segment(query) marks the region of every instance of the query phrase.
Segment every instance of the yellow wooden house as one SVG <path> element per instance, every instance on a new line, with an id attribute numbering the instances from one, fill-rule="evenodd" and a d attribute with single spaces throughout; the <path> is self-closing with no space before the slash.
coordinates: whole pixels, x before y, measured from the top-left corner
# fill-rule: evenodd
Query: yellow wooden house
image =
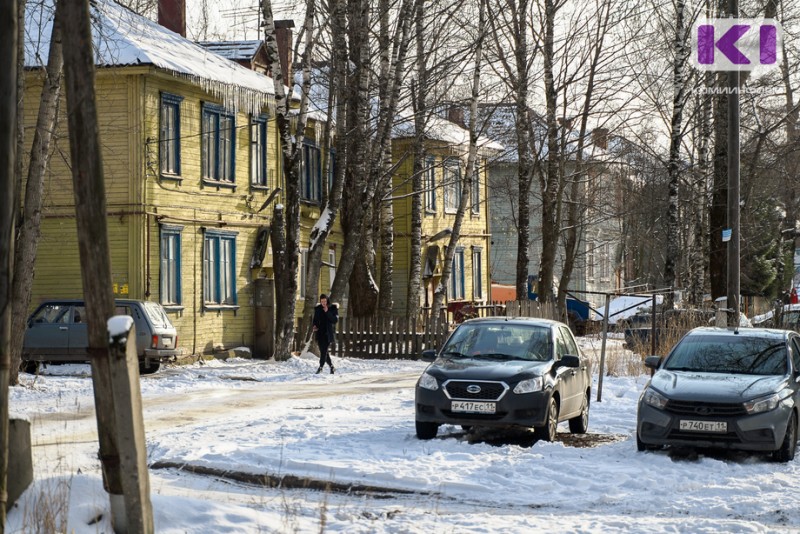
<path id="1" fill-rule="evenodd" d="M 462 192 L 469 148 L 469 131 L 455 122 L 432 114 L 427 120 L 424 133 L 426 160 L 423 165 L 422 232 L 422 292 L 420 306 L 427 307 L 433 303 L 433 294 L 441 279 L 445 250 L 449 241 Z M 491 237 L 489 229 L 488 198 L 486 174 L 487 160 L 503 146 L 481 136 L 478 142 L 478 157 L 473 181 L 447 287 L 447 302 L 465 302 L 484 303 L 491 300 L 489 264 Z M 415 135 L 413 119 L 401 116 L 394 130 L 392 148 L 394 161 L 398 166 L 393 178 L 395 223 L 393 296 L 395 313 L 401 314 L 407 310 L 407 289 L 410 278 L 412 177 L 414 164 L 413 146 Z"/>
<path id="2" fill-rule="evenodd" d="M 97 61 L 96 92 L 106 191 L 114 294 L 119 297 L 158 301 L 164 306 L 178 332 L 178 346 L 187 355 L 209 354 L 219 350 L 255 346 L 255 281 L 272 278 L 270 249 L 263 240 L 274 204 L 283 201 L 279 190 L 283 174 L 274 115 L 274 88 L 272 79 L 211 52 L 109 0 L 93 1 L 93 32 Z M 43 214 L 32 305 L 49 298 L 80 298 L 82 291 L 64 101 L 62 97 L 57 142 L 45 186 Z M 26 55 L 25 123 L 28 146 L 32 140 L 52 24 L 53 3 L 28 3 Z M 312 126 L 304 150 L 304 173 L 302 239 L 307 244 L 309 232 L 319 214 L 319 192 L 326 184 L 316 163 L 320 158 Z M 336 264 L 336 244 L 342 242 L 340 230 L 332 233 L 328 263 Z M 330 285 L 331 270 L 322 270 L 320 286 Z M 303 312 L 299 293 L 297 315 Z"/>

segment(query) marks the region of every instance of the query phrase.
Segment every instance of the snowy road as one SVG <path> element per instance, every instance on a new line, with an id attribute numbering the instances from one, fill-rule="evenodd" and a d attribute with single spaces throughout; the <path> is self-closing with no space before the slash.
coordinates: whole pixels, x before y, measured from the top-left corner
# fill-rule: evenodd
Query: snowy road
<path id="1" fill-rule="evenodd" d="M 337 360 L 337 375 L 313 375 L 317 362 L 298 358 L 282 363 L 236 360 L 169 369 L 142 379 L 149 462 L 203 469 L 219 476 L 202 476 L 178 469 L 150 469 L 157 532 L 540 532 L 800 532 L 800 459 L 780 465 L 755 455 L 679 456 L 662 453 L 637 453 L 632 439 L 636 400 L 646 377 L 604 377 L 603 403 L 592 404 L 589 437 L 573 439 L 563 424 L 557 443 L 536 443 L 526 434 L 466 433 L 457 427 L 444 427 L 437 439 L 425 442 L 415 438 L 413 420 L 413 384 L 424 366 L 423 362 Z M 25 387 L 12 389 L 11 414 L 24 415 L 32 420 L 37 482 L 61 476 L 71 479 L 70 532 L 104 532 L 99 525 L 87 525 L 105 502 L 100 486 L 90 380 L 84 376 L 53 376 L 26 381 Z M 271 488 L 233 481 L 234 475 L 284 477 L 386 488 L 412 493 L 381 495 Z M 92 506 L 75 506 L 91 497 Z"/>

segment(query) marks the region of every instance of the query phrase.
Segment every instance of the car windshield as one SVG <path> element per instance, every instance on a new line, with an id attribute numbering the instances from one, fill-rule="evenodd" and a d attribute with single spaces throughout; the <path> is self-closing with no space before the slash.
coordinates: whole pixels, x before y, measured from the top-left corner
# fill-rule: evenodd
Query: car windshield
<path id="1" fill-rule="evenodd" d="M 719 373 L 762 375 L 785 375 L 788 369 L 788 356 L 785 342 L 775 338 L 754 337 L 741 334 L 732 334 L 728 336 L 710 335 L 712 336 L 700 335 L 686 337 L 677 345 L 665 363 L 664 369 L 676 371 L 695 371 Z"/>
<path id="2" fill-rule="evenodd" d="M 442 354 L 449 357 L 466 357 L 482 359 L 508 359 L 532 361 L 545 361 L 553 358 L 553 345 L 551 339 L 551 331 L 549 327 L 530 325 L 492 324 L 481 323 L 467 324 L 460 325 L 443 349 Z"/>
<path id="3" fill-rule="evenodd" d="M 144 302 L 143 305 L 148 317 L 155 327 L 171 328 L 172 325 L 162 306 L 160 304 L 152 302 Z"/>

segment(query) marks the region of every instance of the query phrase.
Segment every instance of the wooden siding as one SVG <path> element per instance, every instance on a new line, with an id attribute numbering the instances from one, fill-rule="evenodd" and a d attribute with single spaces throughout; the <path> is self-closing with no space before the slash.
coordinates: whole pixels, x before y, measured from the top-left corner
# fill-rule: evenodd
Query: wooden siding
<path id="1" fill-rule="evenodd" d="M 402 314 L 407 308 L 407 289 L 411 268 L 409 263 L 411 242 L 411 201 L 412 185 L 410 179 L 413 173 L 414 157 L 410 155 L 411 141 L 404 139 L 393 141 L 393 161 L 401 161 L 393 177 L 396 199 L 394 203 L 395 227 L 395 253 L 393 295 L 395 313 Z M 464 249 L 464 300 L 473 300 L 473 278 L 472 251 L 477 248 L 481 249 L 481 283 L 483 294 L 480 300 L 490 300 L 490 280 L 489 261 L 491 250 L 491 238 L 489 232 L 489 213 L 487 180 L 485 159 L 479 157 L 480 201 L 479 213 L 475 215 L 469 205 L 462 224 L 461 233 L 458 245 Z M 448 228 L 452 228 L 455 218 L 455 213 L 445 212 L 442 161 L 452 157 L 460 161 L 462 180 L 466 165 L 466 152 L 432 142 L 428 146 L 428 156 L 435 159 L 436 211 L 433 215 L 423 211 L 422 230 L 423 240 L 421 253 L 423 263 L 428 242 L 425 240 Z M 431 243 L 439 246 L 441 263 L 448 238 Z M 439 277 L 435 277 L 433 281 L 438 282 Z M 425 301 L 423 294 L 421 302 Z"/>
<path id="2" fill-rule="evenodd" d="M 106 184 L 109 237 L 112 260 L 112 274 L 117 296 L 160 301 L 160 232 L 162 224 L 181 227 L 181 304 L 167 310 L 178 331 L 181 349 L 188 353 L 209 353 L 215 349 L 253 345 L 253 279 L 272 275 L 272 256 L 267 253 L 262 269 L 249 269 L 259 227 L 269 224 L 273 206 L 283 201 L 280 194 L 267 209 L 258 212 L 281 178 L 277 131 L 274 119 L 268 121 L 267 144 L 268 188 L 250 187 L 250 117 L 244 112 L 236 112 L 235 161 L 235 189 L 206 184 L 201 181 L 201 111 L 203 102 L 218 103 L 215 98 L 188 82 L 150 68 L 136 67 L 125 69 L 100 69 L 96 80 L 101 141 Z M 59 136 L 45 188 L 44 216 L 32 305 L 50 297 L 80 297 L 82 293 L 71 177 L 67 163 L 69 156 L 63 98 Z M 202 252 L 204 228 L 236 232 L 236 278 L 237 308 L 209 309 L 203 305 Z M 160 174 L 158 148 L 161 90 L 184 98 L 180 105 L 181 179 L 163 179 Z M 35 71 L 28 74 L 25 103 L 28 147 L 31 141 L 42 86 Z M 300 246 L 307 248 L 309 233 L 319 215 L 319 206 L 304 206 Z M 342 236 L 337 224 L 326 249 L 333 245 L 341 254 Z M 329 269 L 323 268 L 320 283 L 329 285 Z M 302 315 L 302 301 L 297 302 L 296 316 Z"/>

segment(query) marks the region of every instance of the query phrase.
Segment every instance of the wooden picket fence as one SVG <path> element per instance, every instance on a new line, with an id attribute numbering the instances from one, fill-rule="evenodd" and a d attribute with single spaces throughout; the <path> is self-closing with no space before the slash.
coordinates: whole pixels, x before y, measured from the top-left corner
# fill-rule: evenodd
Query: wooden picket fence
<path id="1" fill-rule="evenodd" d="M 429 310 L 423 310 L 419 318 L 391 317 L 342 317 L 337 324 L 336 343 L 331 353 L 337 356 L 374 359 L 418 359 L 423 350 L 441 348 L 450 333 L 461 320 L 472 317 L 491 317 L 495 316 L 524 317 L 534 317 L 552 319 L 558 318 L 555 306 L 526 300 L 471 305 L 468 316 L 455 314 L 444 309 L 438 314 L 431 314 Z M 295 351 L 301 351 L 305 343 L 295 334 Z"/>
<path id="2" fill-rule="evenodd" d="M 450 332 L 449 325 L 442 320 L 430 319 L 429 320 L 403 317 L 380 318 L 374 317 L 340 318 L 335 351 L 338 355 L 360 358 L 380 359 L 407 358 L 418 359 L 424 349 L 440 349 Z"/>

